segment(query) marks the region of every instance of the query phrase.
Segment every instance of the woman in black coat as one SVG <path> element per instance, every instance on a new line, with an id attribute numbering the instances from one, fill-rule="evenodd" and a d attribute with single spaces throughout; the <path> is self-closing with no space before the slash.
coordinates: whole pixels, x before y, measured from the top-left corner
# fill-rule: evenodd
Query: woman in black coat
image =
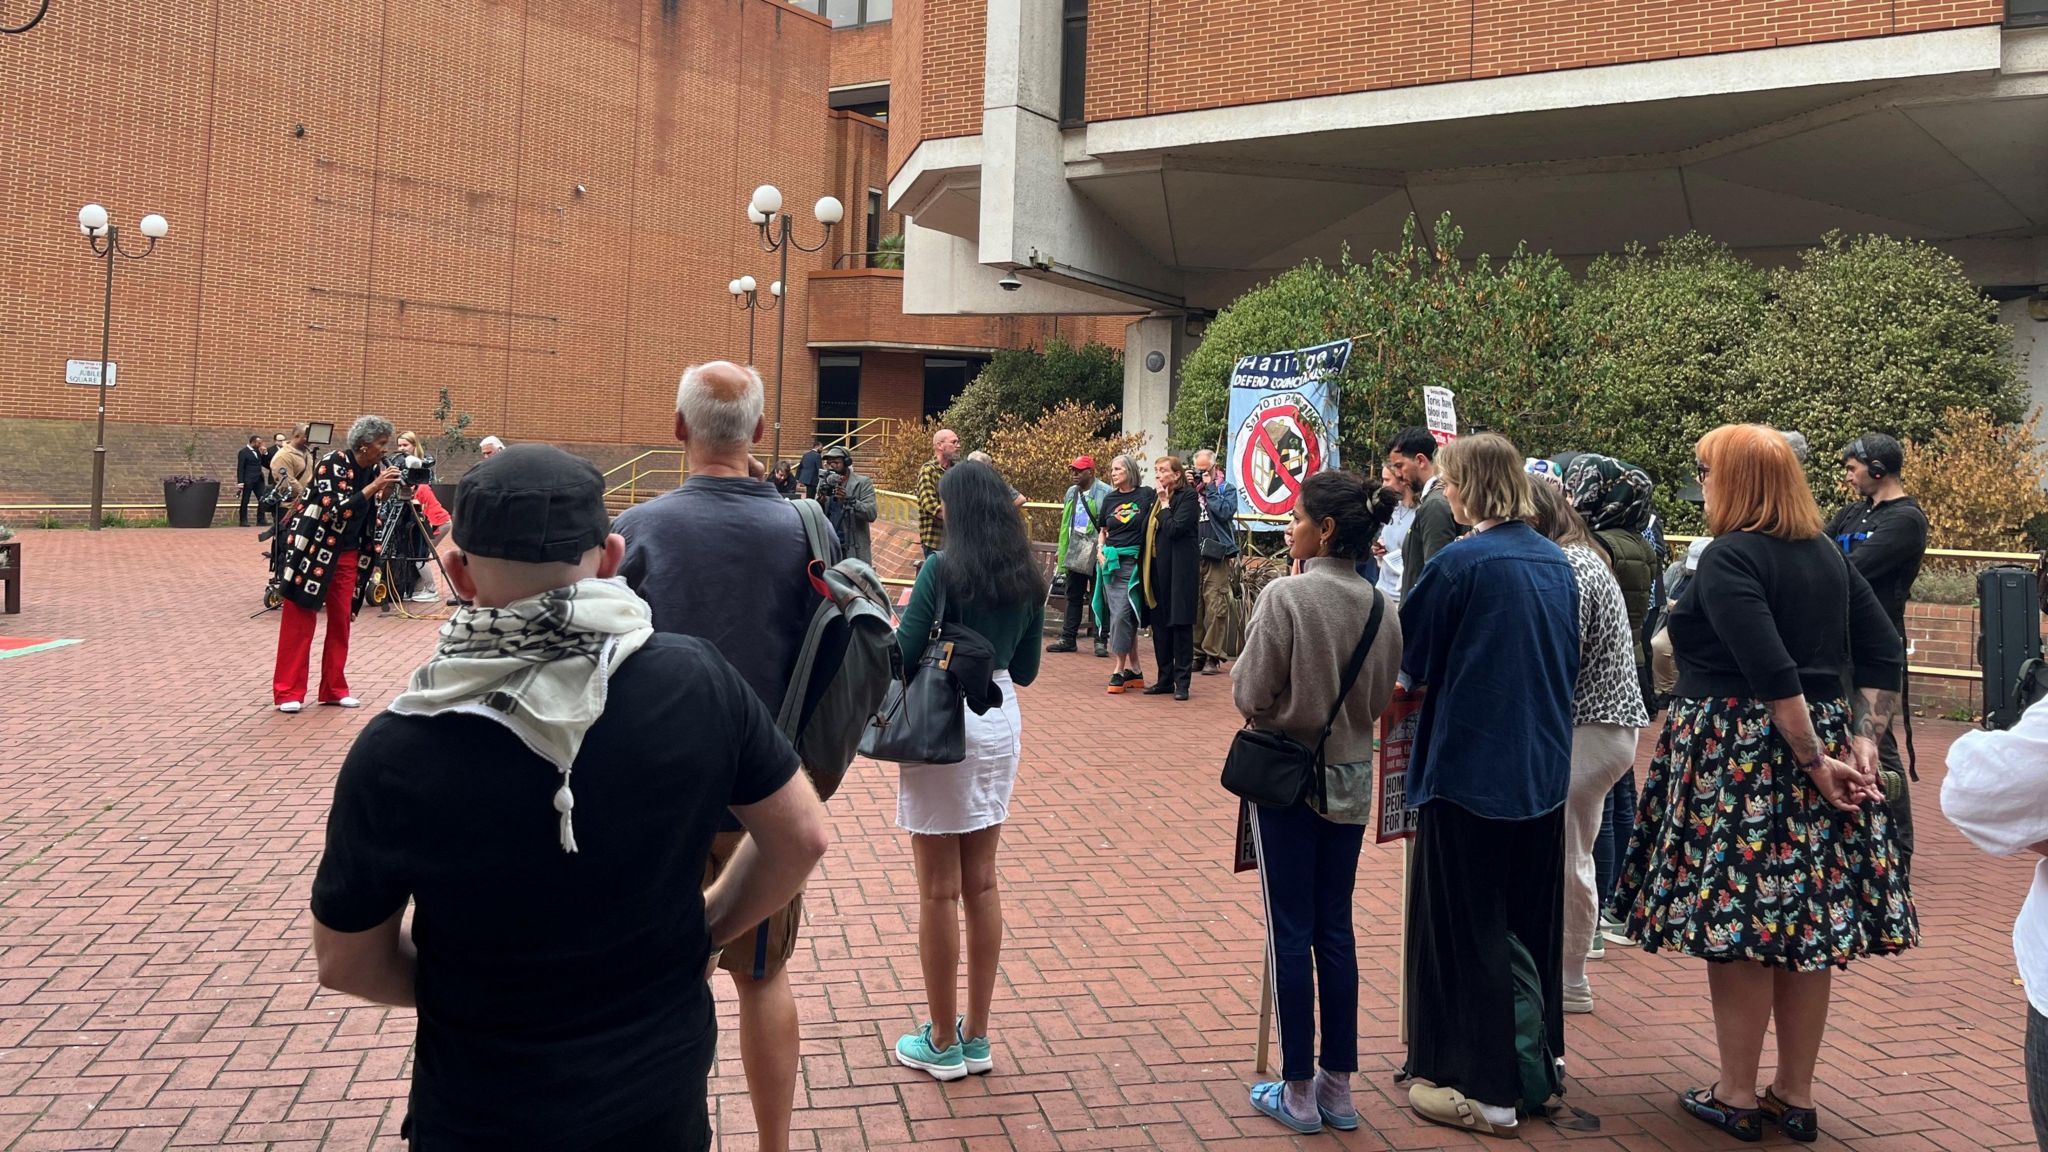
<path id="1" fill-rule="evenodd" d="M 1157 682 L 1145 690 L 1146 696 L 1172 692 L 1177 700 L 1188 700 L 1193 660 L 1193 633 L 1199 610 L 1198 496 L 1188 484 L 1184 466 L 1179 457 L 1165 456 L 1154 465 L 1157 493 L 1147 534 L 1147 601 L 1158 672 Z"/>

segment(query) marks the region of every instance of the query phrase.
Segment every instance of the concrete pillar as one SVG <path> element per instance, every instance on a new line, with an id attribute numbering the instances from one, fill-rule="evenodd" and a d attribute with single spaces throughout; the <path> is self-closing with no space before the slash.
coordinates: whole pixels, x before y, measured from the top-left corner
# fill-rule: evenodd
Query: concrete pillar
<path id="1" fill-rule="evenodd" d="M 2048 320 L 2033 319 L 2027 299 L 2004 301 L 2000 309 L 2000 319 L 2013 333 L 2013 352 L 2021 367 L 2022 377 L 2027 386 L 2029 396 L 2028 409 L 2048 407 Z"/>
<path id="2" fill-rule="evenodd" d="M 1137 453 L 1141 460 L 1151 460 L 1169 453 L 1167 420 L 1174 400 L 1174 380 L 1189 347 L 1184 318 L 1172 315 L 1147 317 L 1133 322 L 1126 327 L 1123 429 L 1143 433 L 1145 438 Z"/>

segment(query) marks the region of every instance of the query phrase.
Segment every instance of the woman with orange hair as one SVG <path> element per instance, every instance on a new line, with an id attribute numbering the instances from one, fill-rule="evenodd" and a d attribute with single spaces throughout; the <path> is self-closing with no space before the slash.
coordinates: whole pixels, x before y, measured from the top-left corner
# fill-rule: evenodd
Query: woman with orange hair
<path id="1" fill-rule="evenodd" d="M 1637 823 L 1614 900 L 1615 909 L 1647 951 L 1666 947 L 1706 960 L 1719 1053 L 1719 1081 L 1679 1098 L 1686 1112 L 1745 1141 L 1759 1140 L 1768 1120 L 1799 1141 L 1817 1138 L 1812 1075 L 1827 1021 L 1832 970 L 1863 956 L 1894 954 L 1918 943 L 1916 917 L 1876 775 L 1876 739 L 1897 707 L 1904 649 L 1871 588 L 1822 533 L 1821 515 L 1791 447 L 1780 433 L 1758 425 L 1727 425 L 1700 439 L 1695 452 L 1711 542 L 1668 620 L 1680 674 L 1663 733 L 1642 791 Z M 1775 1076 L 1760 1086 L 1758 1072 L 1764 1033 L 1775 1018 L 1778 1042 Z M 1852 666 L 1856 700 L 1843 700 L 1841 668 Z"/>

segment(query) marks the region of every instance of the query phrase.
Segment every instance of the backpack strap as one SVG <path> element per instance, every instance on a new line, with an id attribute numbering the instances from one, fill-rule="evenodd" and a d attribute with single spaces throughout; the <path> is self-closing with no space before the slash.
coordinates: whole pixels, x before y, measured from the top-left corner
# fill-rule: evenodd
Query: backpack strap
<path id="1" fill-rule="evenodd" d="M 835 555 L 837 536 L 821 506 L 814 500 L 803 499 L 791 502 L 799 512 L 813 560 L 825 567 L 829 567 L 837 560 Z"/>

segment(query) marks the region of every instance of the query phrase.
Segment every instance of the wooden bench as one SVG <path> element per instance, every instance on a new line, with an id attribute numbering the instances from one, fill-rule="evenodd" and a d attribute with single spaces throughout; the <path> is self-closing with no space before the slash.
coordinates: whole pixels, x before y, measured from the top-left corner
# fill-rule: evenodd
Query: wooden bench
<path id="1" fill-rule="evenodd" d="M 4 606 L 0 611 L 6 614 L 18 614 L 20 610 L 21 543 L 17 541 L 0 542 L 0 582 L 5 584 Z"/>

